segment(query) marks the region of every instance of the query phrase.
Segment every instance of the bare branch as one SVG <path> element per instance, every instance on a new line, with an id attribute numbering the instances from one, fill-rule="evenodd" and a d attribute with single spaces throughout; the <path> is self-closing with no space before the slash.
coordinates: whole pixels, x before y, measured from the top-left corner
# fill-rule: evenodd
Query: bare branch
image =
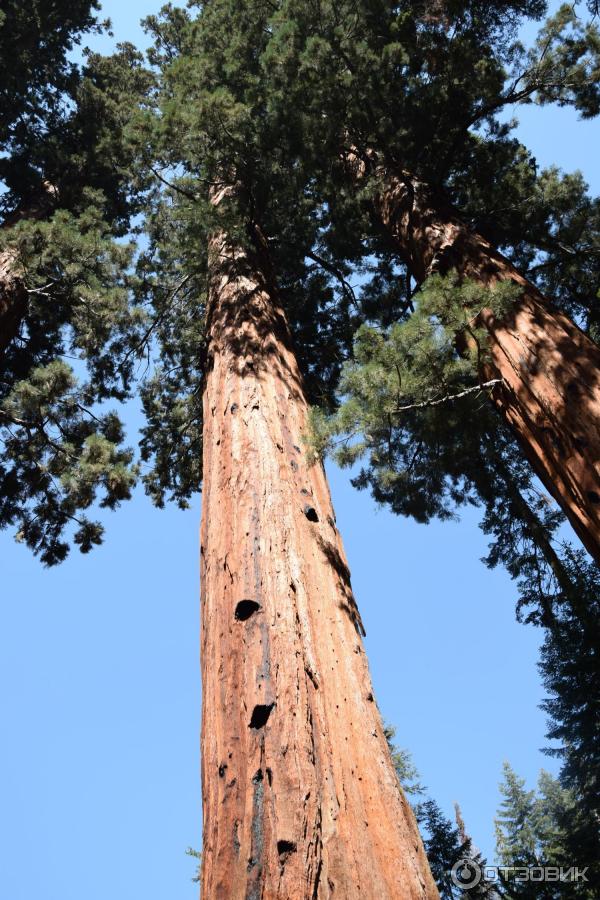
<path id="1" fill-rule="evenodd" d="M 454 395 L 448 394 L 441 398 L 437 399 L 432 398 L 419 402 L 396 408 L 391 412 L 397 413 L 413 409 L 437 406 L 444 403 L 460 399 L 474 392 L 480 392 L 485 389 L 493 386 L 502 383 L 503 379 L 493 379 L 466 389 Z"/>
<path id="2" fill-rule="evenodd" d="M 198 202 L 201 198 L 194 194 L 170 182 L 161 175 L 151 164 L 149 167 L 152 172 L 159 181 L 169 188 L 185 196 L 195 202 Z"/>
<path id="3" fill-rule="evenodd" d="M 357 304 L 356 296 L 352 287 L 346 279 L 342 270 L 319 255 L 313 252 L 309 252 L 305 255 L 323 269 L 337 278 L 341 285 L 344 293 L 350 300 L 353 305 Z"/>

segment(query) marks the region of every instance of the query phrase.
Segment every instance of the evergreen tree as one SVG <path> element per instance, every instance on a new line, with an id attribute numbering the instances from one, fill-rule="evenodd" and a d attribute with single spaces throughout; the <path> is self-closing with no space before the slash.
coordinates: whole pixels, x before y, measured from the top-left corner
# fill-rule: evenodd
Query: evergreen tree
<path id="1" fill-rule="evenodd" d="M 408 751 L 394 745 L 395 729 L 386 725 L 385 734 L 398 780 L 410 801 L 424 836 L 424 845 L 433 876 L 443 900 L 453 900 L 460 897 L 484 897 L 493 898 L 497 896 L 493 887 L 482 874 L 486 862 L 474 847 L 471 838 L 467 835 L 459 808 L 456 803 L 456 825 L 446 818 L 436 801 L 426 795 L 426 790 L 419 780 L 419 774 Z M 460 873 L 465 867 L 465 882 L 476 881 L 471 887 L 460 888 Z"/>
<path id="2" fill-rule="evenodd" d="M 450 819 L 446 818 L 437 803 L 429 798 L 421 807 L 419 823 L 425 834 L 425 848 L 442 900 L 454 900 L 461 897 L 482 897 L 493 896 L 490 886 L 483 881 L 479 881 L 474 887 L 463 889 L 456 884 L 455 879 L 460 880 L 459 872 L 466 868 L 465 883 L 469 883 L 484 864 L 480 857 L 472 858 L 471 840 L 462 836 L 458 825 L 453 825 Z M 469 865 L 472 860 L 476 863 L 476 868 Z M 453 868 L 462 863 L 460 871 Z M 452 878 L 453 869 L 457 874 Z"/>
<path id="3" fill-rule="evenodd" d="M 515 39 L 515 26 L 523 16 L 540 17 L 545 3 L 483 4 L 476 2 L 430 4 L 365 2 L 319 4 L 318 16 L 308 6 L 291 0 L 281 6 L 268 61 L 278 90 L 292 96 L 288 116 L 302 117 L 305 151 L 315 167 L 324 161 L 323 188 L 335 232 L 328 249 L 333 253 L 365 253 L 359 242 L 368 234 L 388 257 L 395 252 L 419 287 L 431 273 L 455 271 L 480 285 L 469 314 L 487 332 L 488 358 L 480 364 L 481 381 L 498 380 L 490 396 L 518 439 L 541 480 L 560 503 L 588 550 L 600 558 L 599 480 L 597 434 L 596 375 L 600 361 L 596 345 L 544 299 L 538 288 L 550 286 L 559 294 L 553 298 L 571 313 L 583 301 L 585 327 L 593 330 L 597 307 L 593 255 L 597 252 L 598 205 L 582 195 L 581 178 L 559 180 L 555 171 L 538 174 L 534 159 L 510 135 L 511 126 L 498 122 L 498 114 L 507 104 L 530 102 L 572 104 L 586 117 L 598 113 L 598 32 L 579 18 L 575 7 L 566 4 L 542 26 L 536 45 L 528 51 Z M 503 280 L 517 287 L 518 300 L 500 316 L 486 306 L 487 287 Z M 355 180 L 356 200 L 367 202 L 377 221 L 369 230 L 349 199 L 348 175 Z M 580 390 L 578 373 L 585 371 L 590 390 Z M 525 207 L 527 203 L 536 221 L 532 228 Z M 349 237 L 344 252 L 340 246 L 342 237 Z"/>
<path id="4" fill-rule="evenodd" d="M 569 830 L 576 806 L 574 795 L 547 772 L 540 772 L 537 791 L 525 789 L 525 781 L 517 776 L 508 763 L 504 764 L 504 780 L 500 787 L 503 798 L 496 822 L 497 853 L 500 866 L 502 895 L 512 898 L 543 898 L 547 900 L 562 898 L 582 898 L 592 900 L 596 895 L 597 876 L 595 859 L 581 859 L 581 845 L 574 851 Z M 549 868 L 563 872 L 562 878 L 528 880 L 519 876 L 518 870 L 523 867 L 530 869 Z M 584 878 L 569 872 L 573 869 L 586 873 Z"/>
<path id="5" fill-rule="evenodd" d="M 129 496 L 136 476 L 132 451 L 123 447 L 124 433 L 116 412 L 106 410 L 105 400 L 128 397 L 143 315 L 129 306 L 127 275 L 134 248 L 122 240 L 136 211 L 138 186 L 132 176 L 133 148 L 124 128 L 135 98 L 149 87 L 139 54 L 126 45 L 111 59 L 88 54 L 84 66 L 75 65 L 69 57 L 83 33 L 100 28 L 93 14 L 98 5 L 90 2 L 7 3 L 0 14 L 0 90 L 4 99 L 0 121 L 0 178 L 2 182 L 0 250 L 0 527 L 10 526 L 48 565 L 62 560 L 68 551 L 70 526 L 75 523 L 74 539 L 84 553 L 101 540 L 102 526 L 86 516 L 97 495 L 102 505 L 113 508 Z M 68 360 L 81 359 L 74 367 Z"/>
<path id="6" fill-rule="evenodd" d="M 560 606 L 555 629 L 548 631 L 542 648 L 540 666 L 544 684 L 549 696 L 542 705 L 549 716 L 549 733 L 554 745 L 547 752 L 560 758 L 562 762 L 560 782 L 570 793 L 573 802 L 562 813 L 562 824 L 565 834 L 565 844 L 571 859 L 592 866 L 593 883 L 597 883 L 599 876 L 597 862 L 600 858 L 600 790 L 597 765 L 600 736 L 600 672 L 597 635 L 600 631 L 600 579 L 597 569 L 586 562 L 582 554 L 570 551 L 566 562 L 574 583 L 579 591 L 579 605 L 576 610 L 568 602 Z M 581 607 L 586 610 L 585 615 L 580 614 Z"/>
<path id="7" fill-rule="evenodd" d="M 324 279 L 309 261 L 319 226 L 312 197 L 303 202 L 304 168 L 295 175 L 290 138 L 267 91 L 261 53 L 269 39 L 270 4 L 214 0 L 197 14 L 166 7 L 161 18 L 147 21 L 157 41 L 151 55 L 160 89 L 139 125 L 149 145 L 148 164 L 157 182 L 147 201 L 148 252 L 140 262 L 140 289 L 154 304 L 153 333 L 160 356 L 159 369 L 142 390 L 148 418 L 142 450 L 151 466 L 145 485 L 160 505 L 168 495 L 183 504 L 203 480 L 202 538 L 203 812 L 202 892 L 207 896 L 313 896 L 433 898 L 437 895 L 410 807 L 402 799 L 388 755 L 361 642 L 362 626 L 322 467 L 309 464 L 303 442 L 308 416 L 307 395 L 330 395 L 339 367 L 339 349 L 353 332 L 346 325 L 349 297 L 337 307 Z"/>
<path id="8" fill-rule="evenodd" d="M 496 852 L 501 865 L 512 867 L 532 867 L 544 864 L 541 854 L 542 850 L 537 832 L 535 791 L 525 791 L 525 780 L 518 777 L 508 763 L 504 763 L 504 781 L 499 787 L 504 798 L 501 804 L 496 823 Z M 537 884 L 510 886 L 512 878 L 506 880 L 508 887 L 523 896 L 529 896 L 540 888 Z"/>
<path id="9" fill-rule="evenodd" d="M 384 732 L 396 776 L 405 794 L 409 797 L 416 816 L 419 817 L 420 799 L 425 793 L 425 788 L 420 781 L 420 776 L 409 751 L 399 747 L 393 742 L 397 731 L 393 726 L 385 725 Z"/>
<path id="10" fill-rule="evenodd" d="M 4 149 L 25 130 L 35 128 L 39 134 L 43 134 L 48 115 L 59 107 L 64 92 L 69 92 L 78 78 L 77 68 L 69 58 L 69 53 L 81 40 L 82 36 L 100 28 L 94 13 L 101 7 L 97 0 L 50 0 L 33 0 L 26 7 L 17 0 L 4 0 L 0 16 L 0 142 Z"/>

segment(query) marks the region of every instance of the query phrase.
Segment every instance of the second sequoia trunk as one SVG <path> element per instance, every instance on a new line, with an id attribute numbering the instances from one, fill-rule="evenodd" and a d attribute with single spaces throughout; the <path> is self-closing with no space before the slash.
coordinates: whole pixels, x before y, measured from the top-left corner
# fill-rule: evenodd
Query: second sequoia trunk
<path id="1" fill-rule="evenodd" d="M 482 309 L 477 319 L 489 332 L 490 362 L 483 373 L 486 379 L 501 377 L 502 383 L 492 396 L 496 405 L 512 429 L 539 478 L 560 505 L 589 553 L 600 563 L 600 349 L 567 316 L 552 308 L 544 296 L 480 235 L 471 231 L 430 188 L 410 173 L 381 173 L 384 187 L 375 199 L 377 214 L 414 278 L 420 283 L 432 272 L 458 271 L 459 276 L 477 280 L 487 287 L 501 280 L 510 280 L 522 288 L 521 297 L 509 316 L 497 320 L 490 309 Z"/>
<path id="2" fill-rule="evenodd" d="M 361 624 L 322 466 L 309 464 L 302 441 L 307 423 L 307 404 L 285 317 L 279 304 L 260 230 L 254 229 L 252 249 L 232 244 L 223 232 L 212 239 L 210 249 L 209 350 L 204 401 L 204 477 L 201 537 L 202 578 L 201 641 L 203 687 L 202 752 L 204 821 L 202 896 L 209 898 L 339 898 L 383 900 L 438 897 L 411 810 L 398 787 L 371 686 L 361 635 Z"/>

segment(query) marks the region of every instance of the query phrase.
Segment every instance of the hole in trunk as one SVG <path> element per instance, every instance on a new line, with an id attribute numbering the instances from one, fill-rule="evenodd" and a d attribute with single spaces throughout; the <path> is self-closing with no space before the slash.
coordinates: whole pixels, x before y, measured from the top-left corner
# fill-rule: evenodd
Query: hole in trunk
<path id="1" fill-rule="evenodd" d="M 284 861 L 292 853 L 296 852 L 297 848 L 296 843 L 291 841 L 285 840 L 279 840 L 277 843 L 277 850 L 280 857 Z"/>
<path id="2" fill-rule="evenodd" d="M 313 507 L 306 505 L 304 508 L 304 513 L 307 519 L 312 522 L 318 522 L 319 520 L 318 515 L 316 511 Z"/>
<path id="3" fill-rule="evenodd" d="M 254 600 L 248 599 L 243 599 L 237 603 L 235 611 L 235 619 L 239 621 L 246 621 L 256 612 L 260 609 L 260 604 Z"/>
<path id="4" fill-rule="evenodd" d="M 262 728 L 266 725 L 272 710 L 276 703 L 272 703 L 270 704 L 262 704 L 254 707 L 249 725 L 250 728 L 258 730 Z"/>
<path id="5" fill-rule="evenodd" d="M 600 503 L 600 495 L 595 491 L 587 491 L 588 498 L 589 498 L 592 503 L 596 504 Z"/>
<path id="6" fill-rule="evenodd" d="M 263 773 L 261 769 L 259 769 L 255 774 L 252 779 L 252 782 L 255 784 L 262 782 L 263 778 Z"/>
<path id="7" fill-rule="evenodd" d="M 227 764 L 222 763 L 219 767 L 218 771 L 221 778 L 224 777 L 227 768 Z"/>

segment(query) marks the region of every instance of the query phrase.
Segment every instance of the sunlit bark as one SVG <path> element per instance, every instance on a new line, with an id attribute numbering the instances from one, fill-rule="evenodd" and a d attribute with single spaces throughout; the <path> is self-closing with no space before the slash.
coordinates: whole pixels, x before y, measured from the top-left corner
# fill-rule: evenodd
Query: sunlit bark
<path id="1" fill-rule="evenodd" d="M 373 900 L 437 897 L 411 809 L 399 789 L 374 699 L 361 636 L 362 627 L 322 465 L 309 463 L 303 442 L 308 412 L 301 377 L 259 229 L 253 229 L 249 249 L 232 243 L 223 232 L 213 237 L 210 248 L 209 352 L 204 399 L 203 503 L 201 537 L 203 722 L 202 753 L 204 818 L 202 896 L 208 898 L 334 898 Z"/>

